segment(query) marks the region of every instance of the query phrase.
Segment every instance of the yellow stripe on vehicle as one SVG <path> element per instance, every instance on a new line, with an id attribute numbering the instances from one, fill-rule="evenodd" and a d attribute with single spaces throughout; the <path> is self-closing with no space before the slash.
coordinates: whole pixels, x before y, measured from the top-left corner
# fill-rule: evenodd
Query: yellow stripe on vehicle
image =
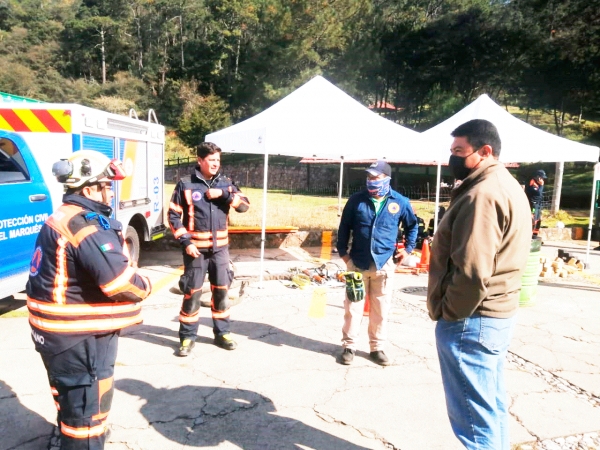
<path id="1" fill-rule="evenodd" d="M 14 129 L 3 117 L 1 113 L 0 114 L 0 129 L 10 131 L 14 131 Z"/>
<path id="2" fill-rule="evenodd" d="M 127 173 L 127 177 L 121 181 L 121 201 L 133 200 L 132 195 L 134 180 L 136 176 L 135 171 L 135 163 L 138 146 L 138 142 L 136 141 L 126 140 L 124 147 L 123 163 L 128 171 L 130 168 L 132 173 Z"/>
<path id="3" fill-rule="evenodd" d="M 31 132 L 48 132 L 48 128 L 36 117 L 30 109 L 13 109 L 14 112 L 27 126 Z"/>
<path id="4" fill-rule="evenodd" d="M 70 111 L 62 110 L 47 110 L 50 115 L 60 124 L 67 133 L 71 133 L 71 118 Z"/>

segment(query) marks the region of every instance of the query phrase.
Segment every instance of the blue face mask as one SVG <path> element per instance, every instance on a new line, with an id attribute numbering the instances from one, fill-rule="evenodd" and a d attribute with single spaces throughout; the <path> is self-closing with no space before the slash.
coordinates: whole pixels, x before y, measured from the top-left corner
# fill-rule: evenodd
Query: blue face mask
<path id="1" fill-rule="evenodd" d="M 390 184 L 391 178 L 387 177 L 379 180 L 371 180 L 367 179 L 366 185 L 370 196 L 375 197 L 382 197 L 388 194 L 390 188 Z"/>

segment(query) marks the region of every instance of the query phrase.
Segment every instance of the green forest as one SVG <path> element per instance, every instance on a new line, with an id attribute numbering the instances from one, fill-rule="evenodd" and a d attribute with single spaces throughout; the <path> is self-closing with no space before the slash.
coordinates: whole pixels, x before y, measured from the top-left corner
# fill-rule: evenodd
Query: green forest
<path id="1" fill-rule="evenodd" d="M 600 0 L 0 0 L 0 91 L 46 101 L 80 103 L 120 114 L 134 107 L 141 115 L 151 107 L 172 132 L 171 153 L 201 141 L 205 134 L 244 119 L 265 109 L 319 73 L 366 105 L 387 102 L 386 117 L 419 131 L 430 128 L 484 93 L 524 119 L 559 135 L 571 135 L 586 142 L 600 142 L 600 67 Z"/>

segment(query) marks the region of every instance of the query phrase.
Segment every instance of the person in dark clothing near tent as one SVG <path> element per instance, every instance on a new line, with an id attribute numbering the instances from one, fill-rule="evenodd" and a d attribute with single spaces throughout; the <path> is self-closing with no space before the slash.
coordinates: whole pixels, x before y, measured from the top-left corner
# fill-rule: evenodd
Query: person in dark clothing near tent
<path id="1" fill-rule="evenodd" d="M 544 170 L 537 170 L 525 188 L 525 192 L 529 201 L 532 212 L 532 227 L 533 233 L 532 238 L 537 238 L 541 224 L 541 210 L 544 186 L 547 176 Z"/>

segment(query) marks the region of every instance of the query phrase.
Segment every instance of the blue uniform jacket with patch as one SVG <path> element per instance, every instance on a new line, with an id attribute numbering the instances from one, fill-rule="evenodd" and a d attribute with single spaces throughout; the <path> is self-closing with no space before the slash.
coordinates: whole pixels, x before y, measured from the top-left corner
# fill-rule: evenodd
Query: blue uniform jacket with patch
<path id="1" fill-rule="evenodd" d="M 191 176 L 190 182 L 179 181 L 174 190 L 171 200 L 168 214 L 170 226 L 174 236 L 184 248 L 193 243 L 201 251 L 216 251 L 228 247 L 228 215 L 231 207 L 238 212 L 246 212 L 249 208 L 249 200 L 232 182 L 229 178 L 219 174 L 209 180 L 204 179 L 198 167 Z M 210 200 L 206 197 L 207 190 L 212 189 L 221 189 L 223 193 L 221 197 Z"/>
<path id="2" fill-rule="evenodd" d="M 406 251 L 409 253 L 414 249 L 418 231 L 418 223 L 408 199 L 392 189 L 386 197 L 379 213 L 376 215 L 375 207 L 366 189 L 351 196 L 345 206 L 341 219 L 337 237 L 337 249 L 341 258 L 347 254 L 350 236 L 352 233 L 352 244 L 349 254 L 354 264 L 360 269 L 367 270 L 371 262 L 375 263 L 377 270 L 380 270 L 393 255 L 395 251 L 399 227 L 402 226 L 406 232 Z"/>
<path id="3" fill-rule="evenodd" d="M 123 236 L 121 223 L 110 218 L 111 207 L 79 195 L 64 195 L 64 204 L 51 215 L 42 228 L 38 237 L 30 268 L 29 280 L 27 284 L 27 303 L 33 340 L 39 352 L 53 355 L 72 347 L 89 336 L 106 334 L 142 322 L 140 302 L 151 293 L 150 281 L 144 276 L 139 275 L 130 260 Z"/>

